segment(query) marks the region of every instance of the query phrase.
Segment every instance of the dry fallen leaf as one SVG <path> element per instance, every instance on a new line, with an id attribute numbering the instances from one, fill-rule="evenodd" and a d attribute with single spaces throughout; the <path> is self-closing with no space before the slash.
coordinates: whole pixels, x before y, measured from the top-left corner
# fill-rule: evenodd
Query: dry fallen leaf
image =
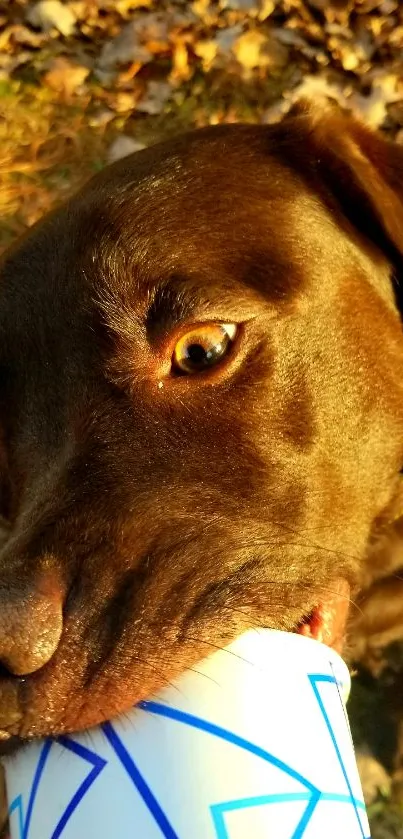
<path id="1" fill-rule="evenodd" d="M 223 54 L 228 54 L 232 49 L 236 41 L 243 33 L 243 28 L 241 24 L 238 24 L 230 27 L 221 28 L 217 33 L 214 39 L 218 47 L 218 51 Z"/>
<path id="2" fill-rule="evenodd" d="M 287 47 L 279 42 L 273 34 L 269 33 L 265 34 L 257 29 L 251 29 L 240 36 L 233 44 L 232 50 L 237 60 L 244 70 L 247 75 L 256 68 L 267 68 L 271 71 L 274 71 L 285 66 L 288 60 L 289 53 Z"/>
<path id="3" fill-rule="evenodd" d="M 257 5 L 256 0 L 219 0 L 219 5 L 221 9 L 229 9 L 246 12 L 247 13 L 257 11 Z"/>
<path id="4" fill-rule="evenodd" d="M 262 59 L 262 51 L 267 42 L 266 35 L 255 29 L 244 33 L 233 43 L 232 49 L 239 63 L 247 70 L 251 70 L 261 65 Z"/>
<path id="5" fill-rule="evenodd" d="M 308 0 L 310 6 L 323 12 L 324 15 L 328 21 L 337 21 L 344 24 L 347 24 L 349 19 L 350 14 L 356 4 L 355 5 L 355 0 Z"/>
<path id="6" fill-rule="evenodd" d="M 291 46 L 297 48 L 302 48 L 307 46 L 307 42 L 300 34 L 300 33 L 292 29 L 282 28 L 276 28 L 271 30 L 272 33 L 277 40 L 282 44 L 287 46 Z"/>
<path id="7" fill-rule="evenodd" d="M 27 20 L 31 25 L 47 32 L 52 29 L 57 29 L 63 36 L 68 37 L 73 34 L 76 23 L 76 19 L 72 11 L 69 7 L 58 0 L 42 0 L 27 10 Z"/>
<path id="8" fill-rule="evenodd" d="M 88 124 L 92 127 L 101 129 L 108 125 L 115 117 L 115 115 L 113 111 L 107 108 L 101 108 L 96 110 L 96 112 L 89 115 L 88 118 Z"/>
<path id="9" fill-rule="evenodd" d="M 108 163 L 112 163 L 129 155 L 145 148 L 145 145 L 131 137 L 122 134 L 116 138 L 109 148 L 107 154 L 107 159 Z"/>
<path id="10" fill-rule="evenodd" d="M 399 51 L 403 49 L 403 25 L 398 25 L 400 26 L 396 26 L 390 34 L 389 41 L 390 46 L 397 48 Z"/>
<path id="11" fill-rule="evenodd" d="M 114 98 L 113 103 L 113 107 L 116 112 L 121 114 L 124 113 L 129 113 L 133 111 L 137 106 L 138 100 L 139 98 L 137 89 L 132 92 L 124 92 L 126 91 L 117 92 Z"/>
<path id="12" fill-rule="evenodd" d="M 212 5 L 211 0 L 195 0 L 190 4 L 190 8 L 196 18 L 200 18 L 206 26 L 216 25 L 217 23 L 219 11 L 216 6 Z"/>
<path id="13" fill-rule="evenodd" d="M 275 10 L 276 6 L 275 0 L 261 0 L 260 9 L 259 7 L 258 16 L 259 20 L 263 21 L 270 17 Z"/>
<path id="14" fill-rule="evenodd" d="M 152 115 L 160 114 L 171 97 L 172 93 L 172 87 L 169 83 L 161 81 L 149 81 L 147 87 L 147 93 L 137 102 L 136 107 L 137 110 Z"/>
<path id="15" fill-rule="evenodd" d="M 358 111 L 370 127 L 378 128 L 383 125 L 388 113 L 388 106 L 402 100 L 402 93 L 399 89 L 400 76 L 393 73 L 382 72 L 373 78 L 371 91 L 365 96 L 356 92 L 353 93 L 350 99 L 351 106 Z"/>
<path id="16" fill-rule="evenodd" d="M 154 57 L 171 50 L 179 38 L 181 30 L 187 28 L 192 18 L 189 10 L 185 13 L 177 12 L 171 14 L 161 11 L 152 11 L 137 13 L 134 18 L 122 28 L 118 35 L 103 46 L 98 63 L 98 68 L 103 71 L 113 69 L 122 64 L 137 62 L 144 64 L 149 63 Z"/>
<path id="17" fill-rule="evenodd" d="M 168 79 L 173 83 L 178 84 L 191 78 L 192 74 L 192 69 L 189 60 L 189 54 L 187 44 L 188 39 L 179 36 L 174 40 L 172 58 L 172 69 Z"/>
<path id="18" fill-rule="evenodd" d="M 209 40 L 198 40 L 193 46 L 193 50 L 198 57 L 202 59 L 202 65 L 204 72 L 209 72 L 213 65 L 219 49 L 219 46 L 216 40 L 211 39 Z"/>
<path id="19" fill-rule="evenodd" d="M 115 0 L 115 8 L 118 13 L 123 16 L 127 16 L 129 14 L 134 10 L 138 8 L 142 8 L 151 7 L 153 4 L 153 0 Z"/>
<path id="20" fill-rule="evenodd" d="M 119 65 L 136 62 L 141 64 L 145 64 L 151 61 L 153 57 L 152 52 L 141 42 L 134 21 L 122 29 L 118 36 L 104 45 L 101 52 L 98 63 L 99 70 L 108 70 L 116 68 Z"/>
<path id="21" fill-rule="evenodd" d="M 46 41 L 46 35 L 42 32 L 35 32 L 25 26 L 16 24 L 18 25 L 9 27 L 8 32 L 10 36 L 16 44 L 20 44 L 35 49 L 39 49 Z"/>
<path id="22" fill-rule="evenodd" d="M 43 80 L 46 85 L 54 90 L 69 96 L 76 92 L 83 84 L 91 71 L 87 67 L 81 66 L 73 63 L 64 57 L 54 59 L 50 68 L 44 76 Z"/>
<path id="23" fill-rule="evenodd" d="M 353 72 L 359 68 L 362 57 L 354 44 L 342 38 L 331 36 L 328 40 L 328 47 L 335 61 L 340 62 L 344 70 Z"/>

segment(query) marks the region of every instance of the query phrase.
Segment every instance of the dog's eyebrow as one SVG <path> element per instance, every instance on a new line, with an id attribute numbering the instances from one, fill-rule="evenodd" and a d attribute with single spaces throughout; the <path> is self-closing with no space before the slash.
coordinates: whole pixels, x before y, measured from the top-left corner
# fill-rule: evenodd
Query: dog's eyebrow
<path id="1" fill-rule="evenodd" d="M 157 338 L 159 334 L 167 332 L 178 324 L 186 320 L 233 319 L 239 322 L 256 314 L 260 300 L 258 294 L 234 281 L 230 281 L 219 283 L 213 281 L 209 282 L 179 275 L 171 275 L 159 284 L 150 295 L 151 301 L 147 312 L 145 321 L 147 333 L 150 338 Z"/>
<path id="2" fill-rule="evenodd" d="M 150 302 L 145 320 L 147 334 L 151 337 L 157 337 L 159 333 L 164 333 L 177 324 L 193 316 L 194 311 L 200 303 L 200 296 L 189 288 L 185 291 L 185 278 L 177 276 L 171 276 L 154 288 L 150 295 Z"/>

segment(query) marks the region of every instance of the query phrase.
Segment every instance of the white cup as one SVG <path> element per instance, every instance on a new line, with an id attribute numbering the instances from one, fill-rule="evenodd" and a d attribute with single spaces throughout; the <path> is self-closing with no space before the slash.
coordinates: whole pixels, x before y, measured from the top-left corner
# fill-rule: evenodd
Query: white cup
<path id="1" fill-rule="evenodd" d="M 197 671 L 186 671 L 174 686 L 135 707 L 129 714 L 83 733 L 35 743 L 5 761 L 12 839 L 205 839 L 367 839 L 370 834 L 345 706 L 350 684 L 348 669 L 337 653 L 310 638 L 274 631 L 249 631 L 230 646 L 211 655 L 197 666 Z"/>

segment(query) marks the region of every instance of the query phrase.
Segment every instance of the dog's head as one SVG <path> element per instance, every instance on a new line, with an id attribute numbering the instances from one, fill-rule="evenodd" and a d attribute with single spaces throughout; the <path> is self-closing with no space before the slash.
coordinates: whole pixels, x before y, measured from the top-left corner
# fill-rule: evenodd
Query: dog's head
<path id="1" fill-rule="evenodd" d="M 291 630 L 302 624 L 308 632 L 336 645 L 342 632 L 333 603 L 357 582 L 373 528 L 394 501 L 403 460 L 403 337 L 394 282 L 401 269 L 403 151 L 332 110 L 317 121 L 304 107 L 276 127 L 232 126 L 203 130 L 146 150 L 113 165 L 90 182 L 79 195 L 32 230 L 3 260 L 0 289 L 1 549 L 0 560 L 0 729 L 18 739 L 81 728 L 120 712 L 250 626 L 265 626 Z"/>

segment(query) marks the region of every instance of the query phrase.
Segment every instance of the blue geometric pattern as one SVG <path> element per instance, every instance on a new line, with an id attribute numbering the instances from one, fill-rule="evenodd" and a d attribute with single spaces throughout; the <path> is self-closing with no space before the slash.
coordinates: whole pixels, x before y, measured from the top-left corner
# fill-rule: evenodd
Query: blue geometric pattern
<path id="1" fill-rule="evenodd" d="M 179 839 L 168 819 L 136 765 L 132 757 L 127 750 L 111 723 L 105 723 L 102 727 L 106 736 L 120 761 L 143 799 L 149 810 L 159 827 L 163 836 L 167 839 Z"/>
<path id="2" fill-rule="evenodd" d="M 15 810 L 18 814 L 19 837 L 23 837 L 24 831 L 23 809 L 22 806 L 22 797 L 23 796 L 19 795 L 10 803 L 8 812 L 10 818 Z"/>
<path id="3" fill-rule="evenodd" d="M 355 810 L 359 826 L 363 839 L 365 838 L 358 811 L 358 807 L 352 791 L 351 785 L 340 751 L 335 735 L 318 688 L 318 684 L 325 682 L 333 682 L 338 685 L 336 679 L 327 675 L 318 674 L 316 675 L 310 675 L 309 678 L 310 682 L 330 736 L 345 780 L 351 802 Z"/>
<path id="4" fill-rule="evenodd" d="M 275 804 L 288 803 L 294 803 L 298 801 L 307 801 L 307 807 L 303 814 L 303 818 L 297 826 L 291 838 L 292 839 L 302 836 L 309 821 L 319 800 L 347 804 L 352 802 L 350 796 L 334 793 L 320 793 L 318 797 L 307 792 L 293 793 L 276 794 L 238 800 L 212 805 L 211 810 L 212 816 L 218 839 L 229 839 L 229 835 L 225 823 L 225 814 L 234 811 L 248 808 Z M 353 799 L 354 803 L 356 807 L 365 811 L 365 805 L 363 801 Z"/>
<path id="5" fill-rule="evenodd" d="M 74 812 L 106 764 L 105 760 L 95 753 L 68 737 L 59 737 L 58 743 L 87 762 L 93 767 L 68 803 L 50 836 L 49 839 L 59 839 L 66 825 Z M 29 839 L 29 832 L 35 801 L 42 775 L 52 747 L 52 740 L 46 740 L 42 747 L 33 780 L 28 803 L 26 819 L 24 818 L 21 794 L 16 797 L 9 807 L 9 816 L 17 809 L 19 813 L 20 839 Z"/>
<path id="6" fill-rule="evenodd" d="M 327 731 L 345 783 L 346 792 L 324 792 L 288 764 L 258 745 L 214 723 L 183 711 L 158 702 L 146 701 L 139 703 L 138 707 L 145 713 L 167 719 L 223 741 L 260 759 L 286 775 L 298 784 L 300 791 L 254 796 L 212 803 L 209 807 L 210 815 L 217 839 L 231 839 L 228 818 L 233 814 L 256 808 L 260 808 L 301 802 L 303 806 L 289 839 L 302 839 L 319 803 L 327 801 L 353 808 L 358 822 L 360 837 L 368 839 L 362 827 L 360 812 L 365 812 L 365 803 L 354 796 L 352 788 L 320 690 L 321 683 L 334 683 L 339 690 L 339 684 L 333 676 L 322 674 L 311 674 L 308 678 Z M 113 724 L 108 722 L 102 726 L 105 737 L 126 774 L 142 799 L 164 839 L 185 839 L 174 827 L 122 740 Z M 90 764 L 91 770 L 75 791 L 51 832 L 40 839 L 60 839 L 78 806 L 107 764 L 104 758 L 69 737 L 59 737 L 58 744 Z M 31 786 L 25 819 L 22 798 L 19 794 L 10 805 L 9 812 L 18 814 L 20 839 L 30 839 L 30 827 L 38 791 L 45 766 L 52 748 L 52 741 L 45 742 L 41 750 Z M 74 834 L 75 839 L 88 839 L 83 836 Z"/>
<path id="7" fill-rule="evenodd" d="M 366 811 L 364 802 L 356 799 L 353 795 L 350 783 L 333 730 L 317 686 L 322 682 L 338 684 L 335 677 L 324 674 L 313 674 L 308 677 L 333 744 L 347 785 L 348 795 L 323 793 L 293 769 L 270 753 L 234 734 L 205 720 L 158 703 L 147 701 L 139 703 L 139 707 L 146 711 L 180 722 L 225 740 L 262 758 L 286 773 L 307 787 L 307 793 L 291 793 L 262 796 L 217 804 L 210 807 L 218 839 L 230 839 L 224 823 L 224 813 L 265 804 L 289 803 L 301 800 L 307 801 L 306 808 L 290 839 L 301 839 L 319 801 L 327 800 L 339 803 L 350 803 L 356 810 L 361 836 L 366 839 L 358 813 L 359 809 Z M 166 839 L 179 839 L 169 825 L 170 832 L 162 833 Z"/>

